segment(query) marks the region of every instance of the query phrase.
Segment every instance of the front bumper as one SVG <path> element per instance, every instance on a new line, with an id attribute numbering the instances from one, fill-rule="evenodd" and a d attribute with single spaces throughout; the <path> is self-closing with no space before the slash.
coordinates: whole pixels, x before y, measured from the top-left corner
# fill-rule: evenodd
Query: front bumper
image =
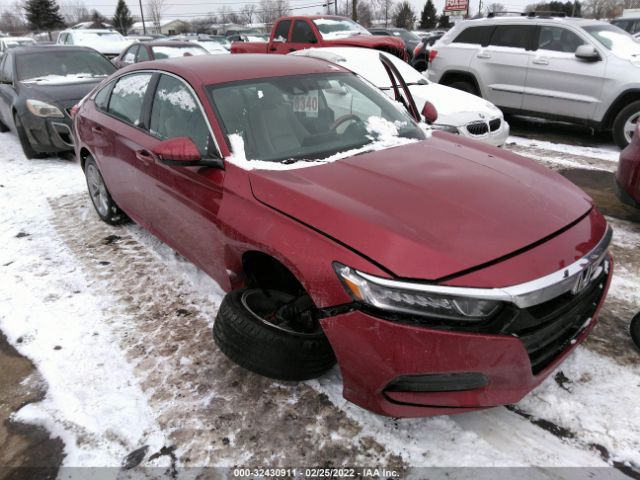
<path id="1" fill-rule="evenodd" d="M 21 116 L 21 120 L 28 138 L 33 149 L 39 153 L 55 153 L 59 152 L 70 151 L 74 149 L 74 137 L 72 131 L 73 130 L 71 118 L 66 115 L 64 118 L 45 118 L 37 117 L 29 113 L 27 113 Z"/>
<path id="2" fill-rule="evenodd" d="M 500 296 L 505 302 L 501 311 L 483 324 L 465 326 L 427 323 L 422 317 L 391 315 L 362 306 L 353 311 L 321 320 L 323 329 L 332 345 L 342 372 L 345 398 L 362 407 L 384 415 L 399 417 L 425 416 L 456 413 L 518 402 L 549 375 L 577 345 L 585 339 L 596 323 L 597 315 L 605 299 L 612 275 L 612 259 L 607 250 L 611 236 L 609 230 L 584 257 L 558 271 L 536 280 L 509 287 L 485 290 L 484 295 Z M 430 285 L 425 287 L 432 290 L 440 287 Z"/>

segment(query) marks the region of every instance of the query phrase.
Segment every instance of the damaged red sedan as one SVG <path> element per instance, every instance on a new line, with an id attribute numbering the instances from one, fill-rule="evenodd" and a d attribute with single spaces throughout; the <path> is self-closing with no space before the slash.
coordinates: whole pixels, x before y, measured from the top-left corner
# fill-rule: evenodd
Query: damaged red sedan
<path id="1" fill-rule="evenodd" d="M 539 383 L 590 333 L 610 282 L 613 264 L 608 249 L 612 231 L 586 194 L 559 175 L 513 153 L 428 128 L 402 108 L 411 98 L 394 101 L 346 69 L 314 58 L 257 56 L 193 57 L 130 66 L 116 73 L 81 103 L 75 117 L 76 153 L 85 173 L 90 197 L 100 218 L 112 224 L 132 218 L 210 275 L 227 292 L 214 323 L 214 339 L 222 351 L 236 363 L 257 373 L 279 379 L 301 380 L 320 375 L 339 362 L 346 399 L 375 412 L 396 417 L 447 414 L 517 402 Z"/>

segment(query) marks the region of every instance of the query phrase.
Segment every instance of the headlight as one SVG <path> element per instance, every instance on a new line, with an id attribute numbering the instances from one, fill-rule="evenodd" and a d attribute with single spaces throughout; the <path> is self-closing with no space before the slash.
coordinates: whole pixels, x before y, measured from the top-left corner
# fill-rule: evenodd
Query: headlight
<path id="1" fill-rule="evenodd" d="M 64 118 L 64 115 L 59 108 L 53 105 L 37 100 L 32 99 L 28 99 L 26 103 L 28 110 L 33 114 L 39 117 L 47 117 Z"/>
<path id="2" fill-rule="evenodd" d="M 375 282 L 375 277 L 368 275 L 366 279 L 360 272 L 334 261 L 334 268 L 348 293 L 355 300 L 371 306 L 391 312 L 406 313 L 441 319 L 471 322 L 484 320 L 492 316 L 499 308 L 502 302 L 493 300 L 476 299 L 467 297 L 446 295 L 418 291 L 406 288 L 385 286 Z M 403 282 L 395 282 L 401 286 Z"/>
<path id="3" fill-rule="evenodd" d="M 444 131 L 455 134 L 459 134 L 460 133 L 458 128 L 454 126 L 450 125 L 438 124 L 434 124 L 431 126 L 435 129 Z"/>

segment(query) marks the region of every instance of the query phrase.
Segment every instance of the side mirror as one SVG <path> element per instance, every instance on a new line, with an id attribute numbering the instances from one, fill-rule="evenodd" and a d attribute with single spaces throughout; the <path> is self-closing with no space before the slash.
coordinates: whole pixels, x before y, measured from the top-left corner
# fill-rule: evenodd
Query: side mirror
<path id="1" fill-rule="evenodd" d="M 597 61 L 601 59 L 601 58 L 594 46 L 590 45 L 580 45 L 575 52 L 575 56 L 580 59 L 584 60 L 593 61 Z"/>
<path id="2" fill-rule="evenodd" d="M 432 124 L 436 122 L 438 115 L 437 111 L 435 107 L 431 102 L 427 101 L 424 105 L 421 112 L 425 119 L 428 124 Z"/>
<path id="3" fill-rule="evenodd" d="M 176 137 L 164 141 L 157 145 L 153 152 L 159 159 L 164 164 L 172 166 L 197 166 L 201 160 L 201 156 L 197 147 L 189 137 Z"/>

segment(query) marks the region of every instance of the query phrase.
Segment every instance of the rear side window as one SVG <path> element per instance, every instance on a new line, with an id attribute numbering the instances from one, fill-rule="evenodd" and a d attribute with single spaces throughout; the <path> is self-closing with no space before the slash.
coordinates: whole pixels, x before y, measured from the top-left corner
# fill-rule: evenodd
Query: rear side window
<path id="1" fill-rule="evenodd" d="M 127 75 L 118 80 L 113 89 L 109 103 L 108 112 L 118 118 L 135 126 L 140 125 L 143 103 L 146 92 L 152 76 L 150 73 Z"/>
<path id="2" fill-rule="evenodd" d="M 137 57 L 137 62 L 147 61 L 151 59 L 150 58 L 146 47 L 141 45 L 138 52 Z"/>
<path id="3" fill-rule="evenodd" d="M 275 31 L 274 36 L 274 41 L 285 42 L 288 40 L 288 34 L 291 23 L 291 20 L 282 20 L 278 25 Z"/>
<path id="4" fill-rule="evenodd" d="M 303 43 L 312 43 L 316 41 L 316 38 L 311 28 L 307 22 L 302 20 L 296 20 L 294 24 L 292 35 L 292 42 Z"/>
<path id="5" fill-rule="evenodd" d="M 532 40 L 534 37 L 536 26 L 518 25 L 497 25 L 489 43 L 493 46 L 510 47 L 524 49 L 530 49 L 532 44 Z"/>
<path id="6" fill-rule="evenodd" d="M 130 47 L 126 53 L 123 58 L 123 62 L 128 63 L 134 63 L 136 54 L 138 49 L 138 45 L 133 45 L 135 46 Z"/>
<path id="7" fill-rule="evenodd" d="M 463 43 L 479 45 L 483 46 L 487 46 L 491 37 L 494 27 L 492 26 L 473 26 L 475 27 L 470 27 L 462 31 L 453 41 L 453 43 Z"/>

